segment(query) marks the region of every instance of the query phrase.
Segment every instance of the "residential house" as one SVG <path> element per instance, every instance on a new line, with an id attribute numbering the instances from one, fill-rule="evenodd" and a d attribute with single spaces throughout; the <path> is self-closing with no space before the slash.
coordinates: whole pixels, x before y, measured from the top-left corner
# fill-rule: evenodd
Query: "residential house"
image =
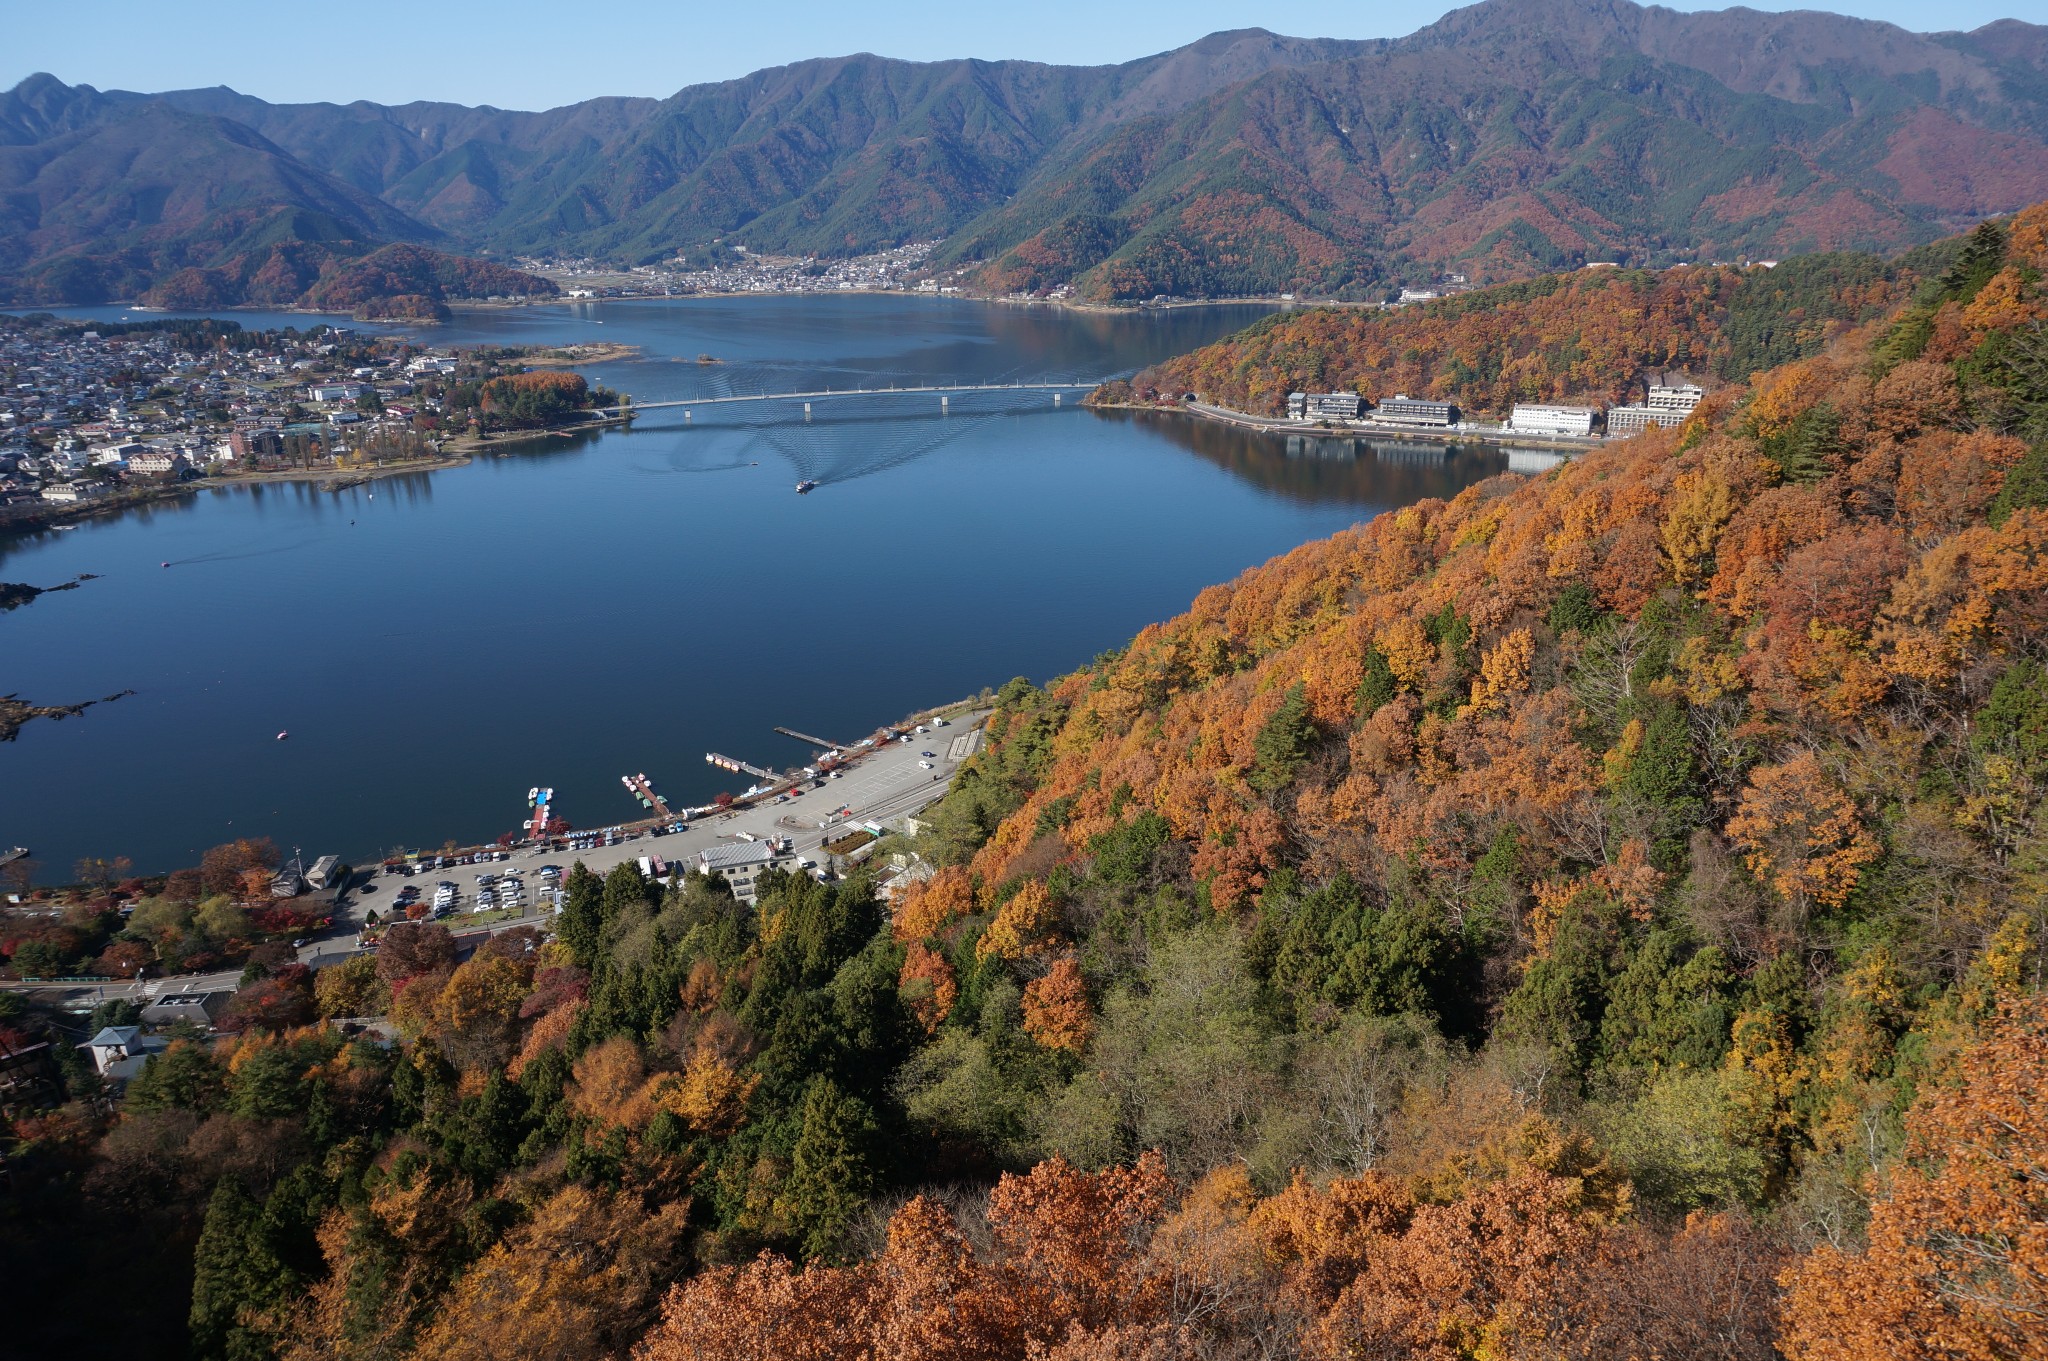
<path id="1" fill-rule="evenodd" d="M 89 466 L 101 469 L 125 469 L 127 459 L 135 452 L 140 452 L 145 446 L 129 443 L 116 443 L 93 446 L 88 451 Z"/>
<path id="2" fill-rule="evenodd" d="M 74 504 L 97 499 L 105 494 L 106 488 L 100 483 L 59 483 L 45 488 L 41 494 L 41 500 L 55 504 Z"/>
<path id="3" fill-rule="evenodd" d="M 357 382 L 326 382 L 309 385 L 307 392 L 312 401 L 325 403 L 336 403 L 356 400 L 372 391 L 368 385 Z"/>
<path id="4" fill-rule="evenodd" d="M 231 991 L 189 992 L 162 994 L 143 1007 L 140 1017 L 143 1024 L 153 1029 L 167 1028 L 180 1022 L 188 1022 L 204 1030 L 211 1030 L 215 1018 L 219 1015 L 233 995 Z"/>
<path id="5" fill-rule="evenodd" d="M 794 854 L 780 849 L 776 843 L 764 840 L 709 847 L 698 855 L 699 867 L 704 874 L 724 878 L 740 901 L 750 903 L 755 901 L 757 883 L 761 874 L 772 868 L 788 869 L 795 864 Z"/>
<path id="6" fill-rule="evenodd" d="M 146 1035 L 140 1026 L 104 1027 L 90 1040 L 80 1047 L 89 1050 L 97 1073 L 106 1079 L 123 1080 L 139 1075 L 150 1056 L 168 1047 L 168 1040 L 162 1037 Z"/>
<path id="7" fill-rule="evenodd" d="M 190 463 L 179 453 L 159 448 L 145 448 L 126 459 L 129 472 L 144 476 L 167 476 L 176 474 L 190 469 Z"/>

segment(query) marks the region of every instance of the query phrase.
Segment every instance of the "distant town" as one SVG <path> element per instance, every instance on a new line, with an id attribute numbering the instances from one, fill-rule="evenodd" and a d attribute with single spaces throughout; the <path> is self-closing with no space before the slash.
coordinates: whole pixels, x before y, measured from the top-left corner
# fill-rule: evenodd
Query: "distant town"
<path id="1" fill-rule="evenodd" d="M 523 367 L 527 351 L 460 352 L 424 348 L 408 337 L 364 334 L 320 323 L 301 330 L 247 332 L 232 323 L 165 321 L 87 324 L 0 317 L 0 528 L 19 528 L 124 501 L 147 499 L 203 477 L 348 475 L 447 457 L 453 439 L 497 425 L 478 397 L 481 385 Z"/>
<path id="2" fill-rule="evenodd" d="M 939 243 L 927 240 L 872 254 L 845 259 L 760 255 L 743 246 L 722 243 L 663 263 L 626 267 L 592 259 L 525 258 L 517 267 L 555 282 L 568 300 L 732 294 L 791 294 L 860 291 L 903 291 L 950 295 L 958 293 L 969 268 L 942 271 L 930 265 L 930 257 Z"/>

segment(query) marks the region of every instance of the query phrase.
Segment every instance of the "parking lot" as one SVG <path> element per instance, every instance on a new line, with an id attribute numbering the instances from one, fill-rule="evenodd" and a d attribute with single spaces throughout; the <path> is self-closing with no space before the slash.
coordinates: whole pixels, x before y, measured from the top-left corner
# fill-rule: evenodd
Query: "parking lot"
<path id="1" fill-rule="evenodd" d="M 783 799 L 769 799 L 756 806 L 694 820 L 677 833 L 641 836 L 612 845 L 579 850 L 518 850 L 506 861 L 474 865 L 454 865 L 405 877 L 377 874 L 369 891 L 351 895 L 354 922 L 367 910 L 389 911 L 399 886 L 417 885 L 423 901 L 431 902 L 438 882 L 454 882 L 461 897 L 444 921 L 458 928 L 476 905 L 476 874 L 521 869 L 528 881 L 526 921 L 540 916 L 550 905 L 532 871 L 543 863 L 567 867 L 579 862 L 600 875 L 621 863 L 654 856 L 671 865 L 693 863 L 701 850 L 748 836 L 788 836 L 798 857 L 823 863 L 822 842 L 849 823 L 882 822 L 913 812 L 941 796 L 959 765 L 978 748 L 985 711 L 976 711 L 904 741 L 862 751 L 835 777 Z"/>
<path id="2" fill-rule="evenodd" d="M 942 795 L 960 764 L 978 749 L 986 710 L 957 715 L 948 725 L 879 748 L 861 749 L 840 776 L 792 797 L 693 821 L 678 833 L 639 837 L 582 851 L 519 850 L 503 861 L 446 867 L 405 876 L 376 872 L 340 900 L 332 926 L 299 948 L 299 961 L 317 967 L 338 963 L 361 951 L 356 941 L 369 911 L 388 918 L 406 886 L 430 904 L 440 881 L 455 883 L 460 897 L 440 920 L 470 945 L 492 932 L 522 925 L 543 925 L 552 914 L 552 902 L 535 871 L 551 863 L 566 870 L 579 862 L 600 875 L 621 863 L 656 856 L 671 866 L 692 864 L 700 851 L 744 837 L 788 836 L 798 857 L 823 863 L 822 841 L 862 822 L 884 822 L 919 810 Z M 204 975 L 177 975 L 140 982 L 39 988 L 85 1009 L 110 996 L 149 996 L 185 990 L 233 989 L 238 983 L 239 969 Z M 478 873 L 500 874 L 519 869 L 528 885 L 521 913 L 475 913 Z"/>

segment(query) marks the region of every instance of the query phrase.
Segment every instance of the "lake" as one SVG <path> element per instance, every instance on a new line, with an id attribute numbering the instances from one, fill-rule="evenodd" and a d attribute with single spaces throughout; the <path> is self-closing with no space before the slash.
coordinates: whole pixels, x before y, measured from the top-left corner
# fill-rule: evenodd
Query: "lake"
<path id="1" fill-rule="evenodd" d="M 883 398 L 773 404 L 647 413 L 632 430 L 509 443 L 467 466 L 326 493 L 306 483 L 219 488 L 101 522 L 0 544 L 0 579 L 52 585 L 86 572 L 100 578 L 0 616 L 0 690 L 45 705 L 136 692 L 63 721 L 33 720 L 0 753 L 0 846 L 27 844 L 52 879 L 83 855 L 127 855 L 146 872 L 193 864 L 207 846 L 244 834 L 359 860 L 394 848 L 490 839 L 520 821 L 530 785 L 552 785 L 560 813 L 579 826 L 603 826 L 637 814 L 618 777 L 644 771 L 670 800 L 694 804 L 745 783 L 704 763 L 709 750 L 776 767 L 807 758 L 810 749 L 771 731 L 778 725 L 849 741 L 910 712 L 1022 676 L 1050 679 L 1184 608 L 1201 588 L 1392 506 L 1454 492 L 1509 465 L 1502 449 L 1289 438 L 1200 423 L 1173 414 L 1090 413 L 1041 393 L 997 393 Z M 813 296 L 598 303 L 471 313 L 420 334 L 431 343 L 619 341 L 642 356 L 584 371 L 640 401 L 829 387 L 1101 379 L 1209 341 L 1260 315 L 1248 306 L 1094 314 L 936 299 Z M 230 314 L 252 326 L 310 320 Z"/>

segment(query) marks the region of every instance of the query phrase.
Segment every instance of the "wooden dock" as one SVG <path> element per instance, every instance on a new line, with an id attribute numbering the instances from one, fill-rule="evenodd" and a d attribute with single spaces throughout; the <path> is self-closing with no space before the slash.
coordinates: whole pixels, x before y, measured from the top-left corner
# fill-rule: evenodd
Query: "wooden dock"
<path id="1" fill-rule="evenodd" d="M 838 743 L 782 726 L 776 726 L 773 730 L 777 733 L 811 745 L 823 750 L 835 750 L 843 752 L 849 749 L 851 744 Z"/>
<path id="2" fill-rule="evenodd" d="M 662 819 L 671 819 L 673 815 L 663 799 L 655 790 L 645 773 L 620 777 L 623 786 L 639 801 Z"/>
<path id="3" fill-rule="evenodd" d="M 728 757 L 715 752 L 706 753 L 706 762 L 727 770 L 751 775 L 761 780 L 780 781 L 787 779 L 781 773 L 763 768 L 751 763 Z"/>

